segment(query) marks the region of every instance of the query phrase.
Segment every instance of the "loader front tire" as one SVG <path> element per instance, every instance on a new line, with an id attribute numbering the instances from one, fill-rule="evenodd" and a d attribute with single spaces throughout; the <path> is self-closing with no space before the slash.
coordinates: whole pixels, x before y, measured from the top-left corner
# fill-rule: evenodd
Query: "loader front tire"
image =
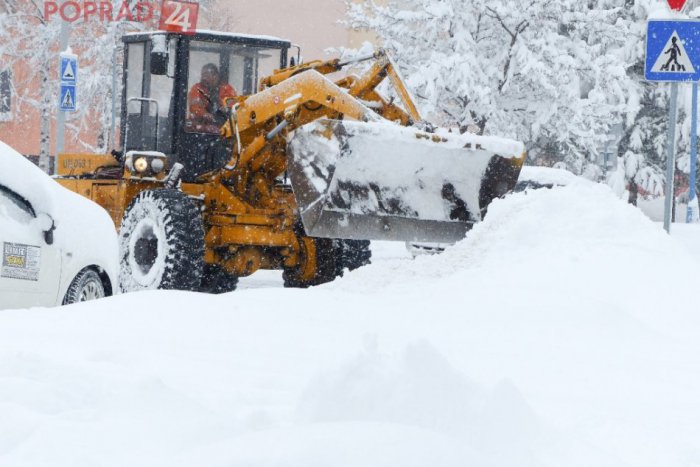
<path id="1" fill-rule="evenodd" d="M 334 241 L 330 239 L 306 237 L 299 237 L 299 242 L 301 247 L 300 260 L 300 264 L 293 268 L 286 268 L 283 273 L 284 286 L 291 288 L 307 288 L 311 286 L 320 285 L 332 281 L 336 278 L 338 270 L 337 267 L 338 256 Z"/>
<path id="2" fill-rule="evenodd" d="M 120 287 L 123 292 L 160 289 L 189 290 L 197 290 L 200 286 L 204 264 L 204 234 L 201 215 L 197 206 L 186 194 L 174 189 L 156 189 L 141 192 L 132 201 L 124 214 L 119 235 L 120 245 Z"/>

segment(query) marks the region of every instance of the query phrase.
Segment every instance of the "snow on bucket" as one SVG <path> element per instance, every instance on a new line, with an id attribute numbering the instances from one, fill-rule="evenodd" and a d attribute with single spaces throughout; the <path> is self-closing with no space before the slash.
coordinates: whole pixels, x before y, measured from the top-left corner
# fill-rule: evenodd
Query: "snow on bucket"
<path id="1" fill-rule="evenodd" d="M 504 194 L 514 187 L 524 159 L 524 149 L 522 143 L 498 138 L 452 134 L 445 131 L 427 133 L 389 123 L 319 120 L 297 130 L 289 142 L 288 171 L 307 234 L 313 237 L 432 242 L 453 242 L 462 239 L 472 224 L 480 220 L 491 200 Z"/>

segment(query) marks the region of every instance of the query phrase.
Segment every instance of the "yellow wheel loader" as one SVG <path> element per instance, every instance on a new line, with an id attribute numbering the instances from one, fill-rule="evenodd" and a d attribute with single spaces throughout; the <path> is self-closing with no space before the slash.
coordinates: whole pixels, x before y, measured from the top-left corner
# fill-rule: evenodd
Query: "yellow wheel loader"
<path id="1" fill-rule="evenodd" d="M 369 240 L 452 242 L 462 239 L 469 228 L 483 217 L 490 202 L 513 188 L 525 157 L 522 144 L 505 139 L 453 133 L 423 122 L 390 57 L 382 51 L 342 64 L 338 59 L 300 64 L 288 59 L 291 43 L 277 38 L 199 31 L 192 36 L 156 32 L 126 34 L 120 139 L 122 148 L 109 154 L 60 154 L 58 160 L 58 181 L 68 188 L 97 202 L 110 213 L 119 231 L 121 263 L 120 284 L 123 291 L 162 289 L 202 290 L 215 293 L 233 290 L 239 278 L 261 269 L 282 269 L 285 286 L 304 287 L 325 283 L 349 270 L 370 262 Z M 204 120 L 196 92 L 215 70 L 219 88 L 229 91 L 209 94 Z M 328 77 L 359 61 L 370 62 L 361 76 Z M 384 97 L 377 88 L 387 78 L 397 99 Z"/>

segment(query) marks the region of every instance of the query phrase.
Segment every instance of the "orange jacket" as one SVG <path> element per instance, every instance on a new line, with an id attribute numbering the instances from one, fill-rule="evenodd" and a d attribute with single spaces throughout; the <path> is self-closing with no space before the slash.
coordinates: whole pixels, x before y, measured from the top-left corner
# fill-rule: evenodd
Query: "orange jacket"
<path id="1" fill-rule="evenodd" d="M 190 113 L 189 118 L 199 122 L 213 122 L 215 111 L 226 108 L 231 106 L 227 104 L 226 99 L 235 98 L 237 95 L 234 89 L 227 83 L 223 83 L 219 85 L 219 96 L 218 102 L 213 102 L 213 96 L 210 95 L 206 87 L 200 83 L 196 83 L 191 89 L 188 94 L 189 111 Z"/>

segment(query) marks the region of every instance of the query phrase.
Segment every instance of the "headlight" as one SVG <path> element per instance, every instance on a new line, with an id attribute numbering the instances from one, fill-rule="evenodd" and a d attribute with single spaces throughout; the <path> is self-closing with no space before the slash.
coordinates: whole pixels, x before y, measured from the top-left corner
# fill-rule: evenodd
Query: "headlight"
<path id="1" fill-rule="evenodd" d="M 158 178 L 166 169 L 168 164 L 166 155 L 162 152 L 150 151 L 129 151 L 126 156 L 125 165 L 129 170 L 132 176 L 138 179 L 142 179 L 147 177 L 152 178 Z"/>
<path id="2" fill-rule="evenodd" d="M 146 158 L 144 157 L 138 157 L 134 162 L 134 167 L 137 172 L 141 173 L 145 172 L 148 168 L 148 162 Z"/>
<path id="3" fill-rule="evenodd" d="M 156 174 L 162 172 L 164 168 L 164 163 L 162 159 L 160 159 L 156 158 L 151 161 L 151 170 Z"/>

